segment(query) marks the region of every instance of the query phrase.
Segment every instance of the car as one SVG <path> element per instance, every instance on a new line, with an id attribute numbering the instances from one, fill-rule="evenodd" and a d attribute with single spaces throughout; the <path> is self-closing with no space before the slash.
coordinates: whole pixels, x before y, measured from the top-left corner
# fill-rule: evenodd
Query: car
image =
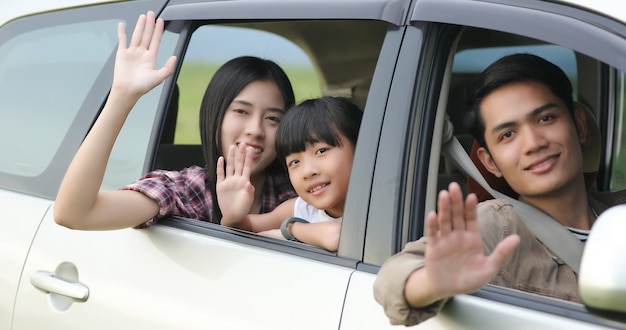
<path id="1" fill-rule="evenodd" d="M 607 0 L 255 0 L 145 0 L 139 1 L 63 0 L 55 1 L 13 1 L 0 4 L 0 209 L 0 329 L 393 329 L 373 295 L 372 284 L 382 263 L 406 244 L 423 236 L 425 214 L 435 208 L 437 190 L 456 180 L 469 192 L 465 174 L 442 154 L 444 121 L 448 116 L 455 136 L 467 147 L 471 141 L 461 124 L 464 93 L 473 77 L 498 57 L 515 52 L 535 53 L 559 65 L 574 82 L 576 100 L 587 105 L 597 120 L 599 139 L 593 189 L 604 191 L 626 189 L 626 4 Z M 55 196 L 69 163 L 102 108 L 111 86 L 119 21 L 132 25 L 140 14 L 152 10 L 165 20 L 165 31 L 159 54 L 160 63 L 173 54 L 177 56 L 177 72 L 139 101 L 117 139 L 101 189 L 115 189 L 156 168 L 177 170 L 190 165 L 203 165 L 198 128 L 198 111 L 204 88 L 218 65 L 237 55 L 255 55 L 275 60 L 289 74 L 298 100 L 327 95 L 345 96 L 365 110 L 353 165 L 338 251 L 334 253 L 305 244 L 275 239 L 198 220 L 170 216 L 150 228 L 103 231 L 75 231 L 56 224 L 53 214 Z M 602 229 L 590 236 L 579 282 L 586 304 L 577 304 L 492 285 L 453 298 L 439 315 L 414 327 L 428 329 L 626 328 L 624 255 L 612 233 L 623 233 L 624 208 L 608 215 Z"/>

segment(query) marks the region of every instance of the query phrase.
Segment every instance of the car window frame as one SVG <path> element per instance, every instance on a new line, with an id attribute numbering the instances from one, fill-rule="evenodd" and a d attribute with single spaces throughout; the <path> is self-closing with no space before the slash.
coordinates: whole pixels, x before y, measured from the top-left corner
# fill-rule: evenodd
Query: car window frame
<path id="1" fill-rule="evenodd" d="M 373 77 L 364 113 L 361 132 L 355 153 L 355 161 L 359 166 L 353 167 L 345 209 L 343 222 L 339 247 L 336 253 L 299 243 L 280 241 L 266 238 L 255 233 L 215 225 L 172 216 L 161 219 L 157 225 L 162 225 L 185 229 L 211 236 L 284 252 L 340 265 L 344 264 L 356 268 L 357 261 L 362 259 L 365 236 L 366 218 L 363 214 L 363 200 L 369 200 L 371 182 L 362 178 L 371 177 L 376 154 L 367 149 L 379 135 L 375 133 L 380 123 L 378 119 L 387 99 L 387 93 L 370 93 L 378 87 L 384 91 L 390 83 L 401 36 L 400 26 L 394 25 L 405 21 L 410 1 L 389 2 L 385 0 L 367 2 L 361 10 L 354 11 L 354 1 L 341 0 L 337 2 L 338 7 L 330 12 L 316 1 L 288 2 L 276 7 L 258 4 L 234 2 L 214 3 L 188 3 L 188 1 L 171 1 L 160 16 L 166 21 L 166 28 L 181 33 L 180 43 L 177 47 L 177 54 L 183 51 L 190 38 L 192 29 L 201 22 L 212 22 L 217 24 L 221 22 L 270 21 L 277 21 L 285 19 L 297 20 L 364 19 L 372 19 L 387 22 L 389 26 L 385 36 Z M 148 152 L 145 171 L 149 171 L 156 152 L 156 148 L 151 148 Z M 161 130 L 155 126 L 152 146 L 156 145 Z M 159 113 L 154 125 L 160 125 L 164 119 L 163 113 Z M 233 9 L 243 5 L 247 8 L 244 12 Z M 383 15 L 379 15 L 381 6 L 389 6 L 393 8 L 384 8 Z M 164 90 L 171 90 L 173 86 L 169 85 Z"/>
<path id="2" fill-rule="evenodd" d="M 622 24 L 618 30 L 609 28 L 617 25 L 605 22 L 606 18 L 576 9 L 565 10 L 565 17 L 558 14 L 561 7 L 550 4 L 544 9 L 539 2 L 527 1 L 533 5 L 531 10 L 516 2 L 514 7 L 508 0 L 501 3 L 463 2 L 452 0 L 433 1 L 425 0 L 417 3 L 407 33 L 413 28 L 423 29 L 426 41 L 436 31 L 436 27 L 445 24 L 452 26 L 469 26 L 494 30 L 531 37 L 567 47 L 577 52 L 589 53 L 593 57 L 621 68 L 626 62 L 613 55 L 593 56 L 607 50 L 601 45 L 605 45 L 621 54 L 626 54 L 626 46 L 624 29 Z M 471 295 L 498 302 L 509 304 L 602 326 L 611 326 L 611 324 L 591 313 L 582 305 L 572 303 L 492 285 L 487 285 Z M 392 251 L 387 257 L 399 251 L 404 245 L 406 237 L 410 242 L 418 238 L 420 232 L 402 223 L 411 218 L 419 226 L 423 226 L 425 217 L 424 206 L 428 198 L 425 186 L 432 186 L 437 174 L 437 169 L 431 174 L 427 165 L 419 166 L 420 162 L 416 162 L 418 179 L 428 178 L 428 185 L 414 184 L 413 191 L 401 191 L 405 188 L 398 185 L 399 194 L 403 193 L 415 204 L 409 208 L 399 206 L 393 222 L 386 222 L 386 226 L 395 228 L 395 240 L 388 246 L 383 246 L 384 251 Z M 425 105 L 419 105 L 418 90 L 414 92 L 414 102 L 411 107 L 423 111 L 422 115 L 413 117 L 415 126 L 421 132 L 420 137 L 412 139 L 406 137 L 404 141 L 410 141 L 411 148 L 419 150 L 414 154 L 422 154 L 426 152 L 433 157 L 439 157 L 439 152 L 432 152 L 431 146 L 427 142 L 433 137 L 435 116 L 439 102 L 439 85 L 426 80 L 415 86 L 429 91 L 421 98 L 429 100 Z M 434 45 L 425 41 L 421 46 L 421 55 L 436 53 L 445 58 L 452 55 L 446 52 L 446 47 L 450 47 L 452 42 L 449 38 L 446 42 L 438 42 Z M 521 17 L 534 22 L 545 16 L 546 12 L 555 18 L 548 23 L 544 22 L 529 29 L 534 33 L 527 33 L 528 26 L 513 23 Z M 537 35 L 546 24 L 552 25 L 564 23 L 566 33 L 556 32 Z M 429 63 L 436 66 L 420 68 L 420 76 L 428 75 L 422 71 L 432 72 L 443 71 L 443 64 L 434 60 Z M 579 40 L 580 34 L 595 39 L 593 46 Z M 486 13 L 498 12 L 499 16 L 492 21 L 484 18 Z M 385 254 L 372 262 L 376 264 L 385 260 Z M 592 33 L 577 33 L 591 28 Z M 409 164 L 410 159 L 405 159 L 405 164 Z M 620 43 L 613 43 L 621 37 Z M 402 177 L 407 181 L 413 178 Z M 410 172 L 405 170 L 403 176 Z M 604 24 L 592 23 L 600 21 Z M 421 123 L 416 120 L 421 117 Z"/>

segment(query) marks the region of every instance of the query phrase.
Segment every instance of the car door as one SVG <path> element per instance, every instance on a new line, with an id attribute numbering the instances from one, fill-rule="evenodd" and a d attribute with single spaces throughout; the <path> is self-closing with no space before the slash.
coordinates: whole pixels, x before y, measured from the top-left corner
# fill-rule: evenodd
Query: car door
<path id="1" fill-rule="evenodd" d="M 4 24 L 15 15 L 29 13 L 27 6 L 2 4 L 0 19 L 3 25 L 0 31 L 0 111 L 0 155 L 0 207 L 3 211 L 0 220 L 0 263 L 2 270 L 0 285 L 0 329 L 11 329 L 13 310 L 22 269 L 33 239 L 40 223 L 52 203 L 56 182 L 54 178 L 62 174 L 58 169 L 58 163 L 68 160 L 55 158 L 56 150 L 63 150 L 64 138 L 78 108 L 80 100 L 89 93 L 78 83 L 79 78 L 92 83 L 97 70 L 106 64 L 110 50 L 103 56 L 94 56 L 80 64 L 69 62 L 80 59 L 78 54 L 70 54 L 63 60 L 57 58 L 63 51 L 58 48 L 43 55 L 42 50 L 55 41 L 66 46 L 73 42 L 84 42 L 86 38 L 72 37 L 66 33 L 62 35 L 63 28 L 55 27 L 45 28 L 49 23 L 34 20 L 20 20 Z M 71 75 L 60 76 L 65 69 L 80 67 L 85 70 Z M 95 38 L 91 46 L 106 46 L 106 40 Z M 92 30 L 96 30 L 104 24 L 100 21 L 91 25 Z M 68 97 L 65 88 L 74 90 L 74 97 Z M 70 133 L 67 138 L 76 138 Z"/>
<path id="2" fill-rule="evenodd" d="M 50 4 L 16 4 L 8 8 L 3 7 L 3 19 L 10 20 L 0 28 L 0 96 L 2 100 L 0 130 L 2 159 L 0 163 L 0 205 L 4 211 L 0 218 L 2 253 L 0 260 L 2 266 L 0 328 L 6 329 L 43 328 L 51 325 L 35 317 L 33 301 L 23 300 L 24 289 L 28 286 L 31 290 L 30 277 L 23 278 L 23 270 L 36 233 L 46 215 L 50 213 L 53 200 L 67 165 L 107 94 L 111 77 L 100 73 L 112 71 L 111 58 L 117 45 L 115 27 L 117 22 L 134 18 L 140 13 L 150 9 L 158 11 L 164 1 L 148 1 L 143 3 L 120 3 L 83 8 L 67 8 L 63 11 L 47 12 L 58 8 Z M 144 163 L 141 158 L 139 163 L 124 169 L 140 174 Z M 10 15 L 27 15 L 20 19 Z M 24 320 L 31 324 L 23 327 Z M 77 5 L 74 1 L 65 6 Z M 29 15 L 39 11 L 38 15 Z"/>
<path id="3" fill-rule="evenodd" d="M 335 329 L 340 327 L 346 292 L 357 263 L 362 257 L 363 232 L 342 230 L 340 251 L 335 253 L 298 243 L 277 240 L 196 220 L 172 217 L 144 230 L 129 229 L 101 232 L 74 231 L 55 224 L 52 211 L 48 211 L 39 227 L 23 270 L 15 305 L 13 329 L 29 329 L 41 327 L 69 329 L 109 329 L 113 328 L 186 329 Z M 375 35 L 363 35 L 348 42 L 356 47 L 374 40 L 378 43 L 371 53 L 352 50 L 344 53 L 332 51 L 339 39 L 322 40 L 306 51 L 316 60 L 333 57 L 347 63 L 341 70 L 332 70 L 332 65 L 319 64 L 326 90 L 344 93 L 362 88 L 375 96 L 359 99 L 383 104 L 386 99 L 394 61 L 399 45 L 399 31 L 407 7 L 389 6 L 386 1 L 373 1 L 361 4 L 351 1 L 337 1 L 330 12 L 326 4 L 315 1 L 285 2 L 209 2 L 171 1 L 161 15 L 167 25 L 160 56 L 165 58 L 174 52 L 183 61 L 182 68 L 191 60 L 191 44 L 203 25 L 284 32 L 286 39 L 301 26 L 304 40 L 312 41 L 321 33 L 350 36 L 374 24 Z M 117 142 L 107 172 L 103 189 L 111 189 L 134 180 L 128 174 L 138 156 L 144 163 L 143 171 L 151 170 L 162 152 L 163 134 L 176 86 L 180 89 L 181 98 L 188 90 L 180 79 L 185 74 L 182 71 L 143 98 L 131 115 L 138 114 L 136 119 L 129 118 Z M 361 135 L 376 138 L 380 125 L 378 111 L 365 114 L 364 127 L 371 129 Z M 377 329 L 389 326 L 381 314 L 370 314 L 361 323 Z M 349 189 L 356 203 L 351 209 L 362 207 L 370 189 Z M 344 223 L 351 223 L 354 230 L 364 230 L 365 218 L 345 213 Z M 371 155 L 364 155 L 363 168 L 372 170 Z M 340 72 L 349 72 L 365 76 L 350 80 Z M 366 170 L 360 178 L 351 182 L 369 182 Z M 359 55 L 360 61 L 348 61 L 350 55 Z M 384 63 L 383 70 L 374 69 L 378 62 Z M 379 51 L 387 57 L 377 62 Z M 336 26 L 348 27 L 337 31 Z"/>
<path id="4" fill-rule="evenodd" d="M 490 62 L 509 52 L 538 52 L 547 57 L 546 48 L 565 50 L 567 64 L 573 63 L 579 99 L 588 102 L 597 112 L 597 116 L 622 127 L 619 102 L 615 102 L 616 95 L 623 95 L 623 87 L 614 78 L 623 76 L 626 50 L 624 23 L 577 8 L 551 2 L 529 1 L 503 2 L 493 1 L 442 1 L 418 0 L 413 9 L 400 54 L 390 94 L 388 108 L 408 110 L 386 111 L 374 176 L 376 189 L 372 191 L 366 234 L 364 265 L 360 265 L 352 278 L 367 278 L 348 290 L 348 302 L 365 288 L 371 288 L 372 273 L 392 254 L 400 250 L 406 243 L 422 236 L 425 213 L 435 208 L 437 191 L 453 180 L 465 181 L 463 176 L 446 170 L 445 159 L 440 156 L 444 117 L 452 114 L 449 107 L 464 103 L 454 91 L 455 83 L 464 78 L 465 68 L 458 68 L 467 47 L 486 48 L 469 55 L 466 62 Z M 587 311 L 584 306 L 494 286 L 488 285 L 476 293 L 454 297 L 438 316 L 415 327 L 422 328 L 482 329 L 487 328 L 597 328 L 624 327 L 624 323 L 615 323 Z M 623 134 L 614 130 L 611 125 L 605 129 L 609 135 L 604 141 L 620 141 Z M 619 181 L 614 178 L 597 182 L 598 190 L 609 190 L 609 182 Z M 609 142 L 605 154 L 620 155 Z M 465 134 L 460 124 L 455 134 Z M 605 171 L 600 177 L 615 175 Z M 502 48 L 499 56 L 492 51 Z M 356 310 L 345 308 L 356 315 Z"/>

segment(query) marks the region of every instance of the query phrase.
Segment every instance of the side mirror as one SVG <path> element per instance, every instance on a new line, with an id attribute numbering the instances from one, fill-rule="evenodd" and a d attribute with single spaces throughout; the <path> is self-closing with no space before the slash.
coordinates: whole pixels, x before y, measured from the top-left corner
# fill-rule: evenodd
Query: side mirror
<path id="1" fill-rule="evenodd" d="M 619 314 L 626 313 L 626 236 L 626 205 L 621 205 L 610 208 L 602 213 L 595 222 L 586 243 L 581 263 L 579 278 L 579 288 L 581 299 L 588 308 L 600 311 Z"/>

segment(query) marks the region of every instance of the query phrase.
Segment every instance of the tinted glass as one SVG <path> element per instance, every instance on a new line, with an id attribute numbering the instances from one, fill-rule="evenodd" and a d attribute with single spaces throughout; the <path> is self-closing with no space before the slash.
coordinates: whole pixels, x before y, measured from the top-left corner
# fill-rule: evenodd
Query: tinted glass
<path id="1" fill-rule="evenodd" d="M 0 99 L 2 103 L 0 110 L 0 154 L 0 172 L 22 176 L 36 176 L 42 173 L 51 161 L 82 104 L 117 43 L 116 26 L 117 21 L 103 20 L 57 26 L 31 31 L 17 36 L 0 45 Z"/>

